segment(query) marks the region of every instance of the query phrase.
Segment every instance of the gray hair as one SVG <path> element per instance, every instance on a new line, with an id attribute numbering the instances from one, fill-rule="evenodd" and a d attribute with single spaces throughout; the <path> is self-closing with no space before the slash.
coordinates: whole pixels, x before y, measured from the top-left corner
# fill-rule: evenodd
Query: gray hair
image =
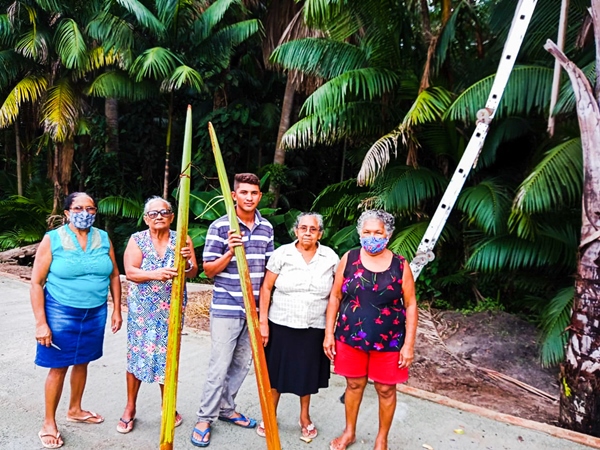
<path id="1" fill-rule="evenodd" d="M 293 228 L 295 231 L 298 227 L 300 222 L 303 217 L 314 217 L 317 221 L 319 229 L 319 231 L 323 231 L 324 228 L 323 223 L 323 218 L 321 214 L 314 212 L 301 212 L 296 218 L 295 222 L 294 223 Z"/>
<path id="2" fill-rule="evenodd" d="M 385 211 L 381 210 L 365 210 L 361 215 L 358 220 L 357 225 L 357 232 L 360 234 L 363 228 L 365 222 L 369 220 L 379 220 L 383 224 L 388 238 L 390 238 L 395 228 L 394 226 L 395 220 L 393 216 L 389 213 Z"/>
<path id="3" fill-rule="evenodd" d="M 144 214 L 146 214 L 149 210 L 149 204 L 150 204 L 155 201 L 159 200 L 166 204 L 171 211 L 173 210 L 170 202 L 159 196 L 151 196 L 145 201 L 144 208 Z"/>

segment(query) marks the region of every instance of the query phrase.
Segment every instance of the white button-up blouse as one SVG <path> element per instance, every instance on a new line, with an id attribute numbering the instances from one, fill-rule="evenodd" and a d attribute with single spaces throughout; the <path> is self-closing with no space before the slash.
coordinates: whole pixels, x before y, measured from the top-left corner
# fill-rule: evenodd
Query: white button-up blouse
<path id="1" fill-rule="evenodd" d="M 278 276 L 275 282 L 272 303 L 269 309 L 269 320 L 277 324 L 297 329 L 310 328 L 325 328 L 325 313 L 336 270 L 339 263 L 339 256 L 330 248 L 319 244 L 315 254 L 309 263 L 305 261 L 302 255 L 295 246 L 296 241 L 290 244 L 283 245 L 276 249 L 268 261 L 266 268 Z"/>

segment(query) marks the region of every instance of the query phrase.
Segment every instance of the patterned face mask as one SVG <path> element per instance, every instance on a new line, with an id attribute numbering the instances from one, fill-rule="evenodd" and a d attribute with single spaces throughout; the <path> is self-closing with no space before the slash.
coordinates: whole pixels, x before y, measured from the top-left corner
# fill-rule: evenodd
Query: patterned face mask
<path id="1" fill-rule="evenodd" d="M 379 237 L 369 236 L 367 237 L 361 237 L 360 242 L 363 249 L 367 252 L 371 254 L 377 254 L 385 249 L 390 239 Z"/>
<path id="2" fill-rule="evenodd" d="M 86 211 L 78 212 L 77 213 L 71 212 L 70 217 L 70 222 L 78 229 L 84 230 L 90 228 L 93 224 L 95 220 L 95 214 L 91 214 Z"/>

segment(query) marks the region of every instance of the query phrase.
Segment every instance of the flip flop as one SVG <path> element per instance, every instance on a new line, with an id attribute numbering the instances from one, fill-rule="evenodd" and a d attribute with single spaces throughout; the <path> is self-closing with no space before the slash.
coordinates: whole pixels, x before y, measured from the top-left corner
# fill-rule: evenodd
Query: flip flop
<path id="1" fill-rule="evenodd" d="M 266 434 L 264 421 L 261 421 L 257 427 L 256 430 L 257 435 L 264 438 L 266 437 Z"/>
<path id="2" fill-rule="evenodd" d="M 350 442 L 346 444 L 342 444 L 338 441 L 341 439 L 341 436 L 332 440 L 329 445 L 329 449 L 332 450 L 345 450 L 349 447 L 357 441 L 355 439 Z"/>
<path id="3" fill-rule="evenodd" d="M 96 412 L 89 411 L 87 416 L 80 418 L 72 418 L 68 416 L 66 418 L 67 421 L 70 422 L 90 424 L 99 424 L 103 422 L 104 422 L 104 418 L 101 416 L 95 413 Z"/>
<path id="4" fill-rule="evenodd" d="M 55 435 L 51 433 L 44 433 L 40 430 L 38 433 L 39 440 L 40 438 L 41 443 L 44 448 L 52 449 L 56 449 L 61 447 L 65 444 L 64 443 L 61 438 L 60 432 L 57 431 L 57 434 Z M 45 437 L 51 437 L 57 440 L 59 442 L 55 444 L 50 444 L 45 442 L 43 438 Z"/>
<path id="5" fill-rule="evenodd" d="M 239 417 L 229 417 L 219 416 L 218 419 L 222 421 L 228 422 L 244 428 L 252 428 L 256 427 L 257 423 L 255 419 L 245 417 L 241 412 Z M 248 422 L 247 424 L 243 424 L 239 422 Z"/>
<path id="6" fill-rule="evenodd" d="M 194 427 L 191 437 L 191 442 L 194 446 L 201 447 L 207 447 L 210 443 L 210 435 L 206 441 L 205 439 L 206 435 L 211 432 L 211 428 L 209 425 L 208 428 L 203 431 L 198 429 L 199 428 Z M 194 436 L 194 432 L 200 435 L 202 439 L 198 440 L 197 440 Z"/>
<path id="7" fill-rule="evenodd" d="M 181 425 L 183 421 L 183 417 L 176 411 L 174 426 L 175 427 L 177 427 Z"/>
<path id="8" fill-rule="evenodd" d="M 126 434 L 132 431 L 134 427 L 134 424 L 135 418 L 131 418 L 127 420 L 120 418 L 118 424 L 116 428 L 117 431 L 122 434 Z M 120 425 L 124 423 L 124 426 Z"/>
<path id="9" fill-rule="evenodd" d="M 316 427 L 312 421 L 308 426 L 304 427 L 299 421 L 299 425 L 301 429 L 301 434 L 303 438 L 312 439 L 316 438 L 318 434 L 318 431 Z"/>

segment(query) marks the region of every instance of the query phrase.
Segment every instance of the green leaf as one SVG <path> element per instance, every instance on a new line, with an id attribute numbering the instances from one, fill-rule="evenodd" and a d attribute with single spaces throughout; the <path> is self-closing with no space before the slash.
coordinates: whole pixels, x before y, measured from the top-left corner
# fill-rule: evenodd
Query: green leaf
<path id="1" fill-rule="evenodd" d="M 45 130 L 51 135 L 52 139 L 58 142 L 63 142 L 73 137 L 78 120 L 79 114 L 79 99 L 75 91 L 73 86 L 68 78 L 62 78 L 56 81 L 55 85 L 48 88 L 47 97 L 42 109 L 42 118 Z"/>
<path id="2" fill-rule="evenodd" d="M 20 111 L 21 105 L 25 102 L 36 103 L 46 91 L 48 84 L 48 80 L 44 77 L 35 75 L 31 75 L 22 79 L 10 92 L 0 108 L 0 126 L 5 127 L 13 123 Z"/>
<path id="3" fill-rule="evenodd" d="M 541 314 L 541 328 L 542 332 L 541 343 L 541 358 L 542 364 L 546 367 L 558 365 L 564 360 L 566 343 L 568 335 L 567 328 L 569 324 L 574 298 L 575 290 L 573 286 L 569 286 L 558 291 Z"/>
<path id="4" fill-rule="evenodd" d="M 522 182 L 517 191 L 513 206 L 515 210 L 529 214 L 550 211 L 556 208 L 572 205 L 581 200 L 583 180 L 583 160 L 580 137 L 565 141 L 547 151 L 543 159 L 539 162 L 526 179 Z"/>
<path id="5" fill-rule="evenodd" d="M 412 260 L 423 237 L 428 226 L 428 222 L 419 222 L 402 228 L 401 230 L 396 230 L 392 239 L 389 245 L 390 250 L 397 254 L 403 255 L 408 261 Z"/>
<path id="6" fill-rule="evenodd" d="M 508 194 L 504 185 L 497 179 L 489 179 L 483 181 L 477 185 L 465 188 L 460 194 L 456 207 L 466 215 L 466 219 L 469 224 L 474 224 L 486 233 L 494 235 L 500 234 L 506 232 L 506 223 L 510 209 L 511 199 Z"/>
<path id="7" fill-rule="evenodd" d="M 65 18 L 60 23 L 57 29 L 55 37 L 56 41 L 56 49 L 63 64 L 69 69 L 80 69 L 84 67 L 86 60 L 87 47 L 83 36 L 77 24 L 73 19 Z"/>
<path id="8" fill-rule="evenodd" d="M 515 66 L 512 71 L 495 116 L 497 118 L 515 115 L 526 115 L 535 112 L 540 113 L 547 109 L 550 99 L 553 72 L 551 68 L 536 66 Z M 445 112 L 444 120 L 459 120 L 468 124 L 475 121 L 477 111 L 485 107 L 492 86 L 495 78 L 495 74 L 480 80 L 465 90 Z"/>
<path id="9" fill-rule="evenodd" d="M 139 56 L 135 60 L 129 72 L 135 78 L 136 83 L 146 78 L 151 78 L 157 80 L 164 80 L 170 76 L 178 65 L 182 65 L 182 62 L 178 56 L 166 48 L 160 47 L 155 47 L 146 50 Z"/>
<path id="10" fill-rule="evenodd" d="M 186 65 L 178 66 L 169 77 L 163 81 L 161 88 L 162 92 L 171 92 L 174 90 L 178 90 L 185 85 L 198 92 L 202 91 L 204 88 L 204 84 L 201 74 L 194 69 Z"/>

